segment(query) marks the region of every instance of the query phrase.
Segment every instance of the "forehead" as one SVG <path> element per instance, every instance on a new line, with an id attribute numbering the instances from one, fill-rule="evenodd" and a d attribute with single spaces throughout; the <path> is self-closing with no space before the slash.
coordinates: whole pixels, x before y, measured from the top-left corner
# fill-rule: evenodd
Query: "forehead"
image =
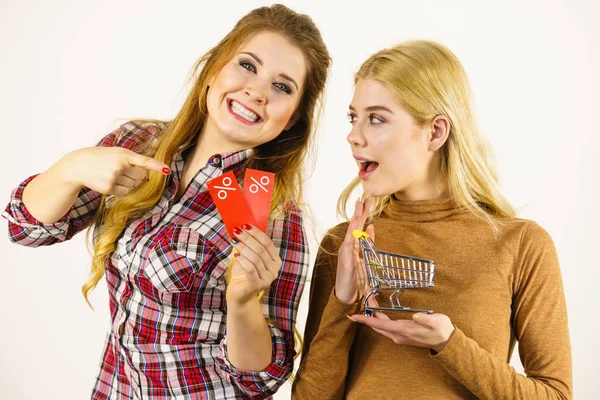
<path id="1" fill-rule="evenodd" d="M 361 79 L 356 83 L 354 94 L 352 101 L 352 106 L 357 109 L 377 105 L 383 105 L 392 109 L 400 107 L 391 91 L 387 89 L 385 85 L 378 81 L 371 78 L 367 78 L 365 79 Z"/>
<path id="2" fill-rule="evenodd" d="M 285 74 L 290 76 L 301 86 L 306 74 L 306 62 L 303 54 L 301 50 L 290 42 L 287 38 L 280 34 L 275 32 L 263 31 L 254 35 L 247 41 L 241 45 L 237 52 L 250 52 L 256 55 L 262 60 L 264 68 L 274 74 Z"/>

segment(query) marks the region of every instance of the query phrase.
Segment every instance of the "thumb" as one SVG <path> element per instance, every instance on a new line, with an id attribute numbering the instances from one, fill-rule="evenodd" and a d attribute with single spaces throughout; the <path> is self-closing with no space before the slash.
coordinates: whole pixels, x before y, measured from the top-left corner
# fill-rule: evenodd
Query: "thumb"
<path id="1" fill-rule="evenodd" d="M 167 175 L 171 172 L 169 167 L 164 163 L 153 158 L 149 157 L 130 151 L 129 156 L 127 160 L 130 165 L 137 166 L 148 170 L 153 171 Z"/>
<path id="2" fill-rule="evenodd" d="M 412 318 L 413 320 L 414 321 L 420 325 L 433 329 L 437 324 L 438 322 L 438 315 L 434 314 L 419 313 L 415 313 Z"/>
<path id="3" fill-rule="evenodd" d="M 375 225 L 371 224 L 366 228 L 366 232 L 371 238 L 371 240 L 375 241 L 375 231 L 374 226 Z"/>

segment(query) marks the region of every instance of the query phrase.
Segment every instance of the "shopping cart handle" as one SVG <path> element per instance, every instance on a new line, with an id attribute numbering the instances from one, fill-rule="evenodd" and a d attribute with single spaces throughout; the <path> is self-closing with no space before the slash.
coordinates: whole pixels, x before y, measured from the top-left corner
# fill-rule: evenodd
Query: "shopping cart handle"
<path id="1" fill-rule="evenodd" d="M 358 229 L 354 229 L 356 230 L 353 230 L 353 236 L 357 239 L 368 239 L 371 237 L 364 231 L 362 231 Z"/>

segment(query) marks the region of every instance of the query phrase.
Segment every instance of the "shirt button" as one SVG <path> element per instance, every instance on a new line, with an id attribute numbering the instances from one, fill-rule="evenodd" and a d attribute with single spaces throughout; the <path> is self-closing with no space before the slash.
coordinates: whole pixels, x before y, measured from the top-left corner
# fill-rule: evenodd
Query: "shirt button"
<path id="1" fill-rule="evenodd" d="M 215 165 L 220 165 L 221 161 L 220 157 L 214 157 L 212 163 Z"/>

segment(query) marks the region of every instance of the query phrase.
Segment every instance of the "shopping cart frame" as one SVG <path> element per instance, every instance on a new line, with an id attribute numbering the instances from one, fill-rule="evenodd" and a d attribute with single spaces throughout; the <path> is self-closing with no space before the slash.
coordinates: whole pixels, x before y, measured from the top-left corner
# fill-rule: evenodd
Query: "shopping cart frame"
<path id="1" fill-rule="evenodd" d="M 402 306 L 399 299 L 400 295 L 407 289 L 419 289 L 432 288 L 434 285 L 435 261 L 393 253 L 386 252 L 378 250 L 370 237 L 366 232 L 359 230 L 354 230 L 353 235 L 359 242 L 363 256 L 363 260 L 367 279 L 371 289 L 364 300 L 365 316 L 372 316 L 374 311 L 393 311 L 420 312 L 430 314 L 435 311 L 424 309 L 414 309 Z M 368 304 L 369 297 L 378 295 L 384 290 L 394 290 L 389 297 L 390 307 L 373 307 Z"/>

